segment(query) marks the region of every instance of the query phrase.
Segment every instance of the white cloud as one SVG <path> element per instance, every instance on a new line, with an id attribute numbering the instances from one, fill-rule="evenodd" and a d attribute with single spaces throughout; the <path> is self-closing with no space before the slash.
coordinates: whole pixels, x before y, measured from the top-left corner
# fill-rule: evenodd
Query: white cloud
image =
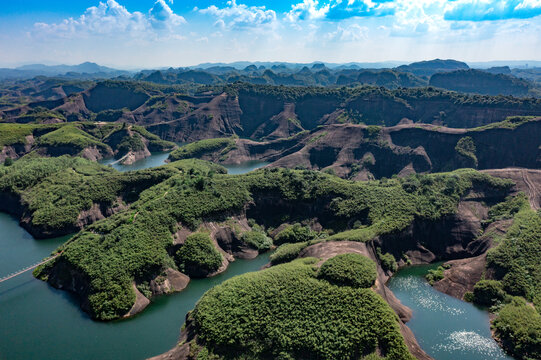
<path id="1" fill-rule="evenodd" d="M 358 24 L 354 24 L 344 27 L 338 24 L 336 31 L 328 33 L 325 36 L 326 40 L 332 41 L 349 42 L 353 42 L 367 39 L 368 28 L 361 26 Z"/>
<path id="2" fill-rule="evenodd" d="M 177 30 L 178 26 L 186 22 L 183 17 L 175 14 L 165 2 L 164 0 L 157 0 L 147 14 L 136 11 L 131 13 L 123 6 L 114 0 L 107 0 L 107 2 L 100 2 L 98 6 L 89 7 L 79 18 L 68 18 L 59 23 L 35 23 L 32 35 L 37 36 L 52 36 L 68 38 L 83 37 L 88 37 L 96 35 L 103 36 L 116 37 L 122 35 L 129 35 L 133 37 L 138 37 L 159 36 L 165 29 L 167 33 L 172 33 Z"/>
<path id="3" fill-rule="evenodd" d="M 171 29 L 184 23 L 186 23 L 185 19 L 181 16 L 175 14 L 167 4 L 162 0 L 157 0 L 154 5 L 149 11 L 149 19 L 152 25 L 157 28 L 166 28 Z M 169 2 L 172 3 L 172 1 Z"/>
<path id="4" fill-rule="evenodd" d="M 330 4 L 327 4 L 324 6 L 319 7 L 319 2 L 316 0 L 305 0 L 301 3 L 292 5 L 292 9 L 286 14 L 286 18 L 291 22 L 295 22 L 299 20 L 304 20 L 323 19 L 329 11 Z"/>
<path id="5" fill-rule="evenodd" d="M 217 6 L 213 5 L 205 9 L 197 9 L 200 13 L 210 15 L 216 17 L 223 22 L 224 26 L 234 29 L 240 29 L 265 26 L 272 26 L 276 24 L 277 20 L 275 11 L 271 10 L 267 10 L 265 6 L 248 6 L 244 4 L 237 4 L 235 0 L 227 1 L 227 6 L 223 8 L 218 8 Z M 220 26 L 223 23 L 219 23 Z"/>
<path id="6" fill-rule="evenodd" d="M 396 4 L 394 1 L 379 0 L 330 0 L 325 4 L 321 3 L 317 0 L 303 0 L 302 3 L 293 4 L 290 11 L 286 14 L 286 18 L 293 22 L 301 20 L 311 20 L 326 19 L 336 21 L 356 17 L 377 17 L 389 15 L 394 15 Z"/>

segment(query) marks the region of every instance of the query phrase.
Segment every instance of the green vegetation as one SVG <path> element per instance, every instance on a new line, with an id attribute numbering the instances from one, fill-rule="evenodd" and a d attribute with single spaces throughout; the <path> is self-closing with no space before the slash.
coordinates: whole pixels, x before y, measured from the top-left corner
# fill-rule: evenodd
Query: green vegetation
<path id="1" fill-rule="evenodd" d="M 349 253 L 351 254 L 346 254 L 338 255 L 324 262 L 321 266 L 318 275 L 319 278 L 324 279 L 335 285 L 348 286 L 363 288 L 369 288 L 374 284 L 377 277 L 377 273 L 376 264 L 371 260 L 359 254 Z"/>
<path id="2" fill-rule="evenodd" d="M 125 136 L 117 146 L 118 153 L 117 157 L 121 156 L 131 151 L 135 151 L 135 152 L 144 150 L 145 146 L 139 134 L 137 132 L 131 136 Z"/>
<path id="3" fill-rule="evenodd" d="M 475 184 L 493 190 L 495 194 L 505 193 L 512 183 L 470 170 L 462 170 L 447 174 L 420 176 L 421 187 L 411 194 L 404 190 L 399 179 L 385 181 L 359 182 L 347 181 L 334 176 L 311 171 L 296 171 L 285 169 L 263 169 L 246 174 L 232 176 L 223 174 L 224 170 L 221 166 L 193 159 L 172 163 L 153 170 L 165 172 L 168 177 L 159 183 L 141 192 L 137 200 L 126 210 L 89 226 L 61 248 L 64 253 L 39 274 L 44 278 L 55 267 L 55 263 L 63 263 L 85 275 L 90 281 L 89 296 L 94 295 L 90 310 L 93 316 L 102 319 L 111 319 L 123 315 L 132 292 L 131 284 L 136 278 L 138 283 L 148 281 L 165 268 L 179 266 L 178 259 L 169 255 L 173 248 L 173 235 L 181 226 L 196 231 L 202 221 L 225 221 L 226 217 L 241 213 L 248 203 L 252 204 L 249 216 L 260 224 L 275 227 L 285 222 L 293 223 L 306 221 L 317 216 L 325 228 L 336 232 L 347 229 L 348 224 L 360 222 L 362 227 L 337 234 L 346 240 L 359 240 L 359 237 L 350 236 L 351 232 L 362 232 L 364 238 L 368 234 L 388 234 L 402 230 L 417 217 L 436 221 L 446 214 L 455 213 L 460 196 Z M 294 258 L 306 246 L 319 240 L 282 245 L 270 259 L 274 264 Z M 268 206 L 269 200 L 288 209 L 293 206 L 309 206 L 310 211 L 298 210 L 289 213 Z M 390 253 L 380 258 L 387 269 L 393 270 L 397 264 Z M 454 179 L 450 188 L 449 178 Z M 300 230 L 303 236 L 309 232 Z M 132 177 L 141 172 L 133 172 Z"/>
<path id="4" fill-rule="evenodd" d="M 485 306 L 491 306 L 503 301 L 505 297 L 505 293 L 502 288 L 502 285 L 500 281 L 492 280 L 481 280 L 474 286 L 473 297 L 473 301 L 478 304 Z"/>
<path id="5" fill-rule="evenodd" d="M 541 258 L 539 255 L 541 251 L 541 216 L 532 210 L 527 209 L 519 212 L 515 215 L 513 223 L 499 246 L 490 250 L 487 256 L 487 266 L 494 271 L 498 279 L 502 280 L 503 288 L 508 294 L 526 297 L 527 301 L 532 301 L 537 295 L 541 294 Z"/>
<path id="6" fill-rule="evenodd" d="M 38 143 L 40 146 L 55 147 L 68 147 L 74 150 L 74 154 L 86 148 L 93 147 L 106 151 L 108 147 L 100 141 L 91 135 L 85 132 L 76 125 L 74 124 L 69 124 L 64 126 L 63 126 L 56 130 L 48 133 L 39 138 Z"/>
<path id="7" fill-rule="evenodd" d="M 539 306 L 541 299 L 541 243 L 541 214 L 531 210 L 526 198 L 522 193 L 491 208 L 489 215 L 491 221 L 510 218 L 514 215 L 512 225 L 496 248 L 489 250 L 487 257 L 487 267 L 494 275 L 497 280 L 481 280 L 475 285 L 473 294 L 468 294 L 468 299 L 485 306 L 497 305 L 491 309 L 498 311 L 493 323 L 493 327 L 504 348 L 517 359 L 541 359 L 541 316 L 539 312 Z M 533 306 L 525 301 L 533 301 Z M 506 303 L 502 308 L 501 303 Z"/>
<path id="8" fill-rule="evenodd" d="M 11 166 L 0 169 L 0 192 L 15 194 L 22 198 L 31 215 L 31 224 L 45 232 L 57 232 L 74 231 L 80 213 L 91 208 L 95 204 L 106 208 L 113 207 L 120 197 L 124 201 L 134 201 L 142 190 L 160 182 L 175 173 L 171 168 L 157 168 L 138 172 L 120 173 L 113 169 L 84 159 L 63 156 L 55 158 L 23 158 L 15 162 Z"/>
<path id="9" fill-rule="evenodd" d="M 493 327 L 504 348 L 517 359 L 532 360 L 541 358 L 541 316 L 536 309 L 528 305 L 522 300 L 517 299 L 506 305 L 499 311 L 498 316 L 493 322 Z"/>
<path id="10" fill-rule="evenodd" d="M 274 237 L 274 244 L 279 245 L 286 243 L 295 243 L 306 242 L 314 238 L 316 234 L 307 226 L 303 226 L 298 223 L 287 226 Z"/>
<path id="11" fill-rule="evenodd" d="M 302 243 L 286 243 L 279 246 L 270 256 L 271 264 L 275 265 L 276 264 L 285 263 L 293 260 L 298 257 L 299 253 L 305 248 L 309 245 L 307 241 Z"/>
<path id="12" fill-rule="evenodd" d="M 42 107 L 37 107 L 33 109 L 22 115 L 17 117 L 16 120 L 19 123 L 42 123 L 48 120 L 54 120 L 67 121 L 64 115 L 58 111 L 50 110 L 46 108 Z"/>
<path id="13" fill-rule="evenodd" d="M 217 286 L 206 293 L 191 314 L 199 343 L 209 352 L 229 359 L 278 358 L 284 359 L 305 358 L 346 359 L 371 354 L 378 350 L 388 359 L 414 359 L 409 353 L 400 332 L 396 315 L 380 296 L 369 289 L 333 285 L 326 281 L 317 279 L 317 271 L 314 265 L 317 259 L 306 258 L 260 271 L 235 277 Z"/>
<path id="14" fill-rule="evenodd" d="M 65 154 L 72 155 L 80 155 L 85 148 L 97 148 L 102 155 L 111 155 L 113 151 L 118 151 L 121 155 L 131 151 L 144 150 L 143 137 L 147 139 L 149 151 L 163 151 L 175 148 L 175 143 L 162 140 L 157 136 L 138 126 L 129 126 L 133 133 L 128 133 L 126 124 L 113 123 L 109 124 L 100 124 L 89 122 L 74 122 L 72 123 L 61 123 L 48 125 L 42 124 L 24 124 L 0 123 L 0 147 L 19 144 L 23 145 L 27 144 L 27 136 L 33 136 L 35 141 L 31 150 L 45 149 L 47 154 L 57 156 Z M 117 134 L 124 133 L 123 139 L 115 139 Z"/>
<path id="15" fill-rule="evenodd" d="M 103 110 L 96 114 L 95 121 L 100 122 L 114 122 L 120 119 L 124 112 L 124 109 L 120 109 L 112 110 L 114 109 L 110 109 L 106 110 Z"/>
<path id="16" fill-rule="evenodd" d="M 470 131 L 483 131 L 489 129 L 499 128 L 506 129 L 514 129 L 526 123 L 533 121 L 539 121 L 540 119 L 539 117 L 529 116 L 510 116 L 503 121 L 494 123 L 479 127 L 471 129 Z"/>
<path id="17" fill-rule="evenodd" d="M 375 181 L 358 185 L 370 191 L 370 194 L 364 194 L 352 191 L 344 198 L 338 197 L 337 201 L 333 204 L 340 215 L 351 217 L 364 211 L 368 211 L 370 222 L 364 227 L 338 233 L 329 237 L 329 240 L 340 240 L 367 241 L 377 236 L 403 230 L 416 218 L 435 220 L 447 214 L 455 213 L 458 201 L 463 194 L 475 184 L 484 184 L 497 192 L 505 193 L 512 183 L 507 180 L 497 179 L 469 169 L 461 169 L 454 172 L 411 176 L 418 179 L 421 186 L 414 189 L 408 187 L 404 188 L 402 184 L 409 181 L 410 177 L 407 178 Z"/>
<path id="18" fill-rule="evenodd" d="M 471 160 L 475 168 L 478 166 L 478 160 L 476 156 L 476 147 L 474 141 L 470 136 L 467 136 L 462 138 L 456 143 L 455 150 L 461 155 Z"/>
<path id="19" fill-rule="evenodd" d="M 208 154 L 220 152 L 224 155 L 235 147 L 235 138 L 215 138 L 213 139 L 208 139 L 202 140 L 182 146 L 174 151 L 169 155 L 169 159 L 172 161 L 191 158 L 197 158 Z"/>
<path id="20" fill-rule="evenodd" d="M 270 249 L 273 243 L 272 240 L 261 231 L 252 230 L 242 234 L 242 241 L 252 247 L 260 251 L 266 251 Z"/>
<path id="21" fill-rule="evenodd" d="M 521 192 L 515 196 L 511 196 L 507 198 L 504 202 L 499 203 L 493 206 L 489 209 L 487 222 L 492 222 L 500 220 L 511 219 L 520 211 L 523 210 L 528 209 L 530 205 L 527 196 Z"/>
<path id="22" fill-rule="evenodd" d="M 377 255 L 383 269 L 383 270 L 388 271 L 395 272 L 398 270 L 398 266 L 395 258 L 392 254 L 388 253 L 382 254 L 381 249 L 377 247 Z"/>
<path id="23" fill-rule="evenodd" d="M 438 268 L 434 269 L 428 271 L 426 278 L 430 285 L 432 285 L 436 282 L 441 280 L 444 278 L 444 274 L 445 268 L 442 266 L 438 266 Z"/>
<path id="24" fill-rule="evenodd" d="M 32 135 L 36 129 L 43 128 L 46 126 L 42 125 L 28 124 L 6 123 L 0 123 L 0 148 L 6 146 L 18 144 L 27 144 L 26 136 Z"/>
<path id="25" fill-rule="evenodd" d="M 164 151 L 172 149 L 176 146 L 175 143 L 163 140 L 156 135 L 151 133 L 144 128 L 140 126 L 132 126 L 131 128 L 132 130 L 148 140 L 148 146 L 149 151 L 153 152 L 157 152 Z"/>
<path id="26" fill-rule="evenodd" d="M 203 274 L 209 274 L 218 270 L 222 263 L 222 257 L 218 250 L 214 246 L 213 242 L 210 238 L 208 233 L 196 233 L 187 237 L 186 241 L 176 254 L 177 260 L 179 265 L 179 269 L 191 276 L 195 276 Z"/>
<path id="27" fill-rule="evenodd" d="M 377 139 L 381 131 L 381 127 L 379 126 L 374 125 L 370 125 L 366 127 L 366 137 L 373 140 Z"/>

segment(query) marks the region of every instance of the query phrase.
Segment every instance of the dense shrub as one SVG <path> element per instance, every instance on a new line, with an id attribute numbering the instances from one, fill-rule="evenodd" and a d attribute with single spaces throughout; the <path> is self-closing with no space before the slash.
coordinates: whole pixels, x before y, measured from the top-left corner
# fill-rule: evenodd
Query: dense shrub
<path id="1" fill-rule="evenodd" d="M 442 266 L 438 266 L 438 268 L 429 270 L 426 276 L 427 281 L 432 285 L 436 282 L 442 280 L 444 277 L 444 272 L 445 268 Z"/>
<path id="2" fill-rule="evenodd" d="M 477 167 L 478 163 L 478 161 L 476 155 L 476 147 L 474 141 L 470 136 L 467 136 L 462 138 L 456 143 L 455 150 L 461 155 L 471 160 L 474 167 Z"/>
<path id="3" fill-rule="evenodd" d="M 368 288 L 373 285 L 377 277 L 376 264 L 371 260 L 361 255 L 352 253 L 350 254 L 346 254 L 338 255 L 324 262 L 321 266 L 318 275 L 318 277 L 337 285 L 343 285 L 364 288 Z"/>
<path id="4" fill-rule="evenodd" d="M 541 359 L 541 315 L 532 307 L 522 302 L 516 300 L 501 309 L 493 322 L 493 326 L 496 336 L 500 339 L 503 346 L 508 352 L 518 359 Z"/>
<path id="5" fill-rule="evenodd" d="M 196 334 L 204 346 L 217 354 L 222 354 L 232 358 L 271 358 L 294 359 L 298 358 L 349 359 L 378 350 L 389 360 L 414 359 L 409 353 L 400 332 L 396 315 L 380 296 L 369 289 L 333 285 L 326 281 L 317 279 L 314 264 L 318 259 L 309 258 L 299 260 L 254 273 L 245 274 L 232 278 L 210 290 L 203 296 L 192 313 Z"/>
<path id="6" fill-rule="evenodd" d="M 529 207 L 529 202 L 527 196 L 522 192 L 518 194 L 518 195 L 506 198 L 506 200 L 493 206 L 489 209 L 488 216 L 489 222 L 506 219 L 512 219 L 516 213 L 517 213 L 521 210 L 528 209 Z"/>
<path id="7" fill-rule="evenodd" d="M 114 206 L 119 197 L 123 196 L 125 201 L 135 200 L 139 193 L 145 189 L 160 182 L 177 172 L 171 169 L 159 168 L 129 173 L 120 173 L 110 168 L 85 159 L 63 156 L 55 158 L 24 158 L 19 160 L 6 170 L 5 174 L 0 177 L 0 191 L 18 194 L 30 211 L 32 225 L 40 227 L 43 231 L 55 231 L 73 230 L 81 212 L 89 209 L 95 204 L 107 207 Z"/>
<path id="8" fill-rule="evenodd" d="M 513 295 L 518 295 L 523 296 L 531 302 L 535 296 L 541 294 L 541 255 L 541 216 L 532 210 L 526 209 L 518 212 L 514 217 L 513 224 L 509 229 L 504 238 L 497 247 L 489 251 L 487 257 L 487 266 L 495 272 L 497 278 L 503 280 L 503 284 L 504 290 Z"/>
<path id="9" fill-rule="evenodd" d="M 473 295 L 473 301 L 480 305 L 487 306 L 491 306 L 499 302 L 503 301 L 505 297 L 505 293 L 502 289 L 501 282 L 494 280 L 481 280 L 474 286 Z"/>
<path id="10" fill-rule="evenodd" d="M 383 269 L 383 270 L 387 271 L 396 272 L 398 268 L 398 266 L 395 258 L 392 254 L 388 253 L 383 254 L 380 248 L 377 248 L 377 255 Z"/>
<path id="11" fill-rule="evenodd" d="M 67 124 L 38 138 L 38 146 L 45 146 L 54 148 L 63 147 L 67 147 L 74 150 L 72 155 L 76 154 L 86 148 L 95 147 L 106 152 L 109 148 L 109 147 L 93 136 L 83 130 L 76 124 Z"/>
<path id="12" fill-rule="evenodd" d="M 134 280 L 147 281 L 164 268 L 176 266 L 168 252 L 173 244 L 173 235 L 181 226 L 195 231 L 203 221 L 224 221 L 226 216 L 241 214 L 250 202 L 254 207 L 262 206 L 257 199 L 270 194 L 276 197 L 276 204 L 289 203 L 315 204 L 316 200 L 325 211 L 330 230 L 340 231 L 340 225 L 362 218 L 365 225 L 361 228 L 336 234 L 328 238 L 334 240 L 369 240 L 378 235 L 400 231 L 408 226 L 415 217 L 435 221 L 446 215 L 455 213 L 460 196 L 475 184 L 499 193 L 507 190 L 512 183 L 470 170 L 462 170 L 447 174 L 427 175 L 431 181 L 421 181 L 422 187 L 412 193 L 405 192 L 399 180 L 360 182 L 349 181 L 316 172 L 279 169 L 264 169 L 242 175 L 231 176 L 223 174 L 224 167 L 198 160 L 182 160 L 155 169 L 122 174 L 130 179 L 144 178 L 155 171 L 166 173 L 165 179 L 139 193 L 129 209 L 89 226 L 61 249 L 65 251 L 56 261 L 40 273 L 45 278 L 57 261 L 67 264 L 90 280 L 89 295 L 102 294 L 93 298 L 106 300 L 99 312 L 108 318 L 117 317 L 129 304 L 125 303 L 131 296 L 118 296 L 120 302 L 109 301 L 105 294 L 110 293 L 117 294 L 125 289 L 127 295 L 131 293 L 130 286 Z M 0 188 L 5 181 L 20 191 L 31 193 L 30 188 L 48 174 L 49 170 L 36 167 L 26 169 L 17 176 L 12 176 L 11 169 L 19 167 L 19 159 L 12 167 L 0 167 Z M 272 257 L 273 263 L 292 260 L 302 249 L 317 240 L 280 247 Z M 443 193 L 446 181 L 451 175 L 458 180 L 455 192 L 450 195 Z M 282 216 L 280 222 L 309 220 L 305 212 Z M 382 262 L 390 270 L 397 268 L 391 254 L 382 256 Z M 205 178 L 205 187 L 197 187 L 197 178 Z M 267 214 L 254 217 L 262 223 L 268 220 Z M 93 181 L 104 181 L 107 177 L 96 175 Z M 132 181 L 132 186 L 152 183 L 140 181 Z M 52 186 L 51 195 L 58 191 Z M 112 170 L 113 176 L 121 176 Z M 294 220 L 288 216 L 298 216 Z"/>
<path id="13" fill-rule="evenodd" d="M 299 254 L 302 250 L 308 246 L 308 242 L 303 242 L 301 243 L 286 243 L 281 245 L 271 254 L 270 259 L 272 264 L 278 264 L 288 262 L 295 259 Z"/>
<path id="14" fill-rule="evenodd" d="M 192 143 L 185 145 L 175 150 L 168 156 L 171 161 L 181 160 L 179 159 L 197 158 L 210 153 L 220 152 L 218 151 L 226 152 L 234 148 L 235 144 L 235 138 L 215 138 L 213 139 L 208 139 L 202 140 Z"/>
<path id="15" fill-rule="evenodd" d="M 218 270 L 222 263 L 222 256 L 215 247 L 208 233 L 196 233 L 187 237 L 185 242 L 176 254 L 177 260 L 179 264 L 179 269 L 191 276 L 199 276 L 212 273 Z"/>
<path id="16" fill-rule="evenodd" d="M 278 245 L 286 243 L 296 243 L 309 241 L 315 237 L 315 233 L 307 226 L 303 226 L 297 223 L 297 224 L 287 226 L 274 237 L 274 243 Z"/>
<path id="17" fill-rule="evenodd" d="M 272 240 L 261 231 L 249 231 L 242 234 L 242 241 L 254 248 L 260 251 L 265 251 L 269 249 L 272 245 Z"/>

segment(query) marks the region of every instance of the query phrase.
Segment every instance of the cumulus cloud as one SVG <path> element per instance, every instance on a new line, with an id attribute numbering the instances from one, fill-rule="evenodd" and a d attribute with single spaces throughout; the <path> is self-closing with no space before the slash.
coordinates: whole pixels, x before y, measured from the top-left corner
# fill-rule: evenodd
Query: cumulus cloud
<path id="1" fill-rule="evenodd" d="M 392 0 L 331 0 L 325 3 L 314 0 L 305 0 L 301 3 L 294 4 L 286 16 L 290 21 L 320 19 L 337 20 L 337 21 L 354 17 L 366 17 L 370 16 L 377 17 L 392 15 L 395 13 L 396 3 Z"/>
<path id="2" fill-rule="evenodd" d="M 223 26 L 235 29 L 241 29 L 274 25 L 277 19 L 276 12 L 272 10 L 267 10 L 265 6 L 248 6 L 244 4 L 237 4 L 235 0 L 231 0 L 226 3 L 227 6 L 223 8 L 219 8 L 214 5 L 204 9 L 193 9 L 200 12 L 200 13 L 210 15 L 215 17 L 223 21 L 215 23 L 219 26 Z"/>
<path id="3" fill-rule="evenodd" d="M 149 19 L 152 25 L 157 28 L 166 28 L 171 29 L 177 26 L 186 22 L 182 16 L 176 15 L 166 3 L 162 0 L 157 0 L 154 5 L 149 12 Z M 169 0 L 172 5 L 173 1 Z"/>
<path id="4" fill-rule="evenodd" d="M 334 41 L 347 42 L 353 42 L 362 40 L 367 39 L 368 28 L 361 26 L 357 24 L 353 24 L 345 27 L 338 25 L 335 31 L 329 33 L 325 35 L 326 40 Z"/>
<path id="5" fill-rule="evenodd" d="M 446 20 L 467 21 L 485 21 L 511 19 L 527 19 L 541 15 L 541 0 L 457 0 L 449 3 L 445 11 L 444 16 Z"/>
<path id="6" fill-rule="evenodd" d="M 38 23 L 34 24 L 34 30 L 33 34 L 37 36 L 44 35 L 71 38 L 79 36 L 86 37 L 95 35 L 112 37 L 122 35 L 130 35 L 134 36 L 149 35 L 158 35 L 157 31 L 166 30 L 169 32 L 175 31 L 178 26 L 185 23 L 185 19 L 181 16 L 174 14 L 171 9 L 164 0 L 157 0 L 147 14 L 138 11 L 130 12 L 123 6 L 114 0 L 107 0 L 107 2 L 100 2 L 98 6 L 93 6 L 89 8 L 78 18 L 68 18 L 59 23 Z"/>
<path id="7" fill-rule="evenodd" d="M 321 19 L 325 17 L 329 10 L 330 4 L 327 4 L 323 6 L 319 6 L 319 2 L 316 0 L 304 0 L 302 3 L 294 4 L 291 9 L 285 16 L 291 21 L 304 20 L 317 19 Z"/>

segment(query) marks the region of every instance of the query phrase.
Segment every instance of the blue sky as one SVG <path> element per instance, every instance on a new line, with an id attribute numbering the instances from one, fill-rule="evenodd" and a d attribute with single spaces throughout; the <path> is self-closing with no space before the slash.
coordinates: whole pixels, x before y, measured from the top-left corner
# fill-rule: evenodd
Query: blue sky
<path id="1" fill-rule="evenodd" d="M 3 0 L 0 4 L 0 66 L 12 66 L 25 63 L 61 63 L 74 64 L 89 60 L 111 66 L 126 68 L 191 65 L 203 62 L 229 62 L 239 60 L 309 62 L 316 60 L 334 62 L 372 62 L 390 60 L 413 61 L 434 58 L 453 58 L 469 61 L 504 60 L 541 60 L 541 0 L 276 0 L 272 1 L 254 0 L 211 1 L 205 0 L 80 0 L 75 1 L 45 0 Z"/>

